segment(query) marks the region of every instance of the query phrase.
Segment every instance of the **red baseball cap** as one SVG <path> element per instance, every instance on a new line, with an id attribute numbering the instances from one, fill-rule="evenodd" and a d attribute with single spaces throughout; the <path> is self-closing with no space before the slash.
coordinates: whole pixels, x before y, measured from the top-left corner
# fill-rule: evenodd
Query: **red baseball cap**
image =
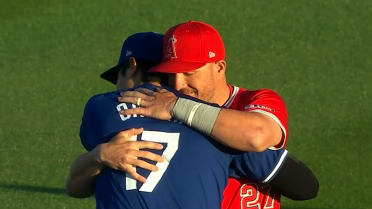
<path id="1" fill-rule="evenodd" d="M 169 29 L 166 33 L 163 40 L 162 60 L 159 64 L 149 69 L 148 72 L 175 73 L 181 73 L 193 71 L 211 62 L 225 59 L 225 51 L 224 44 L 220 35 L 216 29 L 205 23 L 197 21 L 189 21 L 177 25 Z"/>

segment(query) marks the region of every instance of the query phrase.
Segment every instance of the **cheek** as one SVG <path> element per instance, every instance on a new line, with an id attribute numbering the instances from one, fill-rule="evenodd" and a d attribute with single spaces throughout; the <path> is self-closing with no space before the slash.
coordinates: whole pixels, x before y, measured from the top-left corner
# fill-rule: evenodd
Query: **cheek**
<path id="1" fill-rule="evenodd" d="M 201 91 L 204 87 L 203 83 L 204 85 L 204 78 L 200 76 L 195 76 L 191 77 L 187 79 L 185 79 L 185 84 L 188 85 L 186 86 L 190 88 L 197 89 L 199 91 Z"/>
<path id="2" fill-rule="evenodd" d="M 202 84 L 206 87 L 205 88 L 209 90 L 209 89 L 213 88 L 215 79 L 216 74 L 215 76 L 213 72 L 214 71 L 208 71 L 204 73 L 200 79 L 201 82 L 202 80 Z"/>
<path id="3" fill-rule="evenodd" d="M 209 102 L 214 96 L 215 92 L 215 83 L 216 75 L 212 72 L 214 71 L 209 71 L 211 72 L 206 73 L 203 78 L 203 86 L 204 84 L 203 92 L 205 93 L 205 97 L 207 97 Z"/>
<path id="4" fill-rule="evenodd" d="M 203 72 L 205 73 L 200 73 L 196 74 L 188 79 L 187 78 L 187 82 L 188 86 L 189 86 L 196 89 L 201 92 L 208 90 L 212 80 L 211 74 L 208 72 Z"/>

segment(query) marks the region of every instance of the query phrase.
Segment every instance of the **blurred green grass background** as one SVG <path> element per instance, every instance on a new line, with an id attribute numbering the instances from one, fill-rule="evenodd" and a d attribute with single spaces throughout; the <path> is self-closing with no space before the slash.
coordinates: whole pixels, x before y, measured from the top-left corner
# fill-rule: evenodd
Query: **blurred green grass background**
<path id="1" fill-rule="evenodd" d="M 100 79 L 99 74 L 117 62 L 123 40 L 130 34 L 141 31 L 154 31 L 163 33 L 171 26 L 190 19 L 208 22 L 219 30 L 224 40 L 227 53 L 227 75 L 230 82 L 250 89 L 271 88 L 278 92 L 286 102 L 289 114 L 289 134 L 288 149 L 312 169 L 320 181 L 320 192 L 315 200 L 297 202 L 282 198 L 282 209 L 307 209 L 340 208 L 359 209 L 372 208 L 371 188 L 372 182 L 371 143 L 372 107 L 372 40 L 372 1 L 366 0 L 355 1 L 343 0 L 301 0 L 265 1 L 243 0 L 219 1 L 205 0 L 159 1 L 131 0 L 86 1 L 78 0 L 49 1 L 43 0 L 4 0 L 0 8 L 0 171 L 0 208 L 95 208 L 94 198 L 84 200 L 69 198 L 64 192 L 64 183 L 72 160 L 84 151 L 79 141 L 78 132 L 84 104 L 91 95 L 113 89 L 112 85 Z"/>

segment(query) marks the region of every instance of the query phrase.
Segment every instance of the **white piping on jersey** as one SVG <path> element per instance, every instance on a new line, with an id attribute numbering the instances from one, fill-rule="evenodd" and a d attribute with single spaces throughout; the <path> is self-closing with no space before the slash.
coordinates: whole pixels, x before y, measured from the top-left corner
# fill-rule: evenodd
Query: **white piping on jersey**
<path id="1" fill-rule="evenodd" d="M 259 109 L 256 109 L 248 112 L 256 112 L 264 114 L 267 116 L 268 116 L 274 120 L 280 127 L 282 130 L 284 134 L 284 140 L 286 136 L 287 135 L 286 130 L 278 118 L 279 117 L 277 117 L 273 114 L 269 112 Z M 273 150 L 277 150 L 282 148 L 285 143 L 283 143 L 283 145 L 279 148 L 271 147 L 267 149 Z"/>
<path id="2" fill-rule="evenodd" d="M 289 151 L 285 150 L 282 155 L 280 159 L 274 169 L 267 178 L 263 181 L 261 182 L 264 183 L 265 183 L 269 181 L 274 175 L 281 166 L 284 160 L 288 153 L 288 152 Z"/>
<path id="3" fill-rule="evenodd" d="M 225 103 L 223 106 L 223 107 L 228 108 L 230 107 L 234 100 L 239 90 L 239 87 L 233 86 L 233 92 L 231 96 L 229 98 Z"/>

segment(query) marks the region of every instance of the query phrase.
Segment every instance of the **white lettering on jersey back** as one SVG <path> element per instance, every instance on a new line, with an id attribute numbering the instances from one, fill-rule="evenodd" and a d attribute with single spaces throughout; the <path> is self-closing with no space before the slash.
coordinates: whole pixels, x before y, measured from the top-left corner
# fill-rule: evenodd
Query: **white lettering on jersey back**
<path id="1" fill-rule="evenodd" d="M 130 115 L 124 115 L 120 114 L 120 111 L 130 109 L 132 109 L 138 107 L 134 104 L 121 103 L 116 107 L 120 117 L 122 121 L 125 121 L 131 118 L 132 117 L 137 117 L 137 115 L 136 114 Z M 140 115 L 140 117 L 145 117 L 142 115 Z"/>

